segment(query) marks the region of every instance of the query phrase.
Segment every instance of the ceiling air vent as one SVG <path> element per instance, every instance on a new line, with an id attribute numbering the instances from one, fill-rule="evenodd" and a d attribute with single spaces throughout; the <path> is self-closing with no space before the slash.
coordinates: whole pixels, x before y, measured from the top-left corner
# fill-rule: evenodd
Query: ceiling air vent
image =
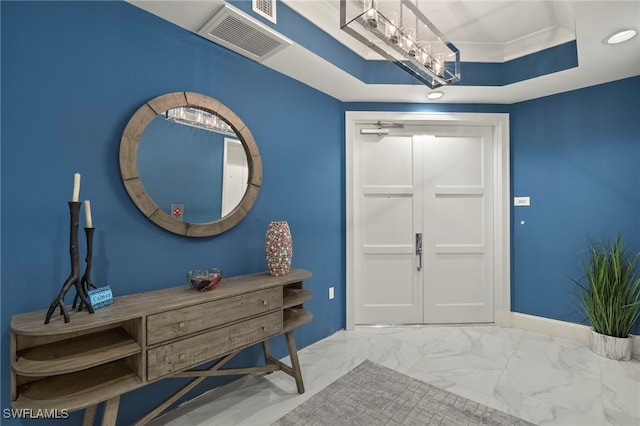
<path id="1" fill-rule="evenodd" d="M 276 14 L 276 0 L 252 0 L 252 10 L 256 13 L 260 15 L 274 23 L 277 23 Z"/>
<path id="2" fill-rule="evenodd" d="M 291 41 L 260 22 L 226 3 L 197 33 L 202 36 L 229 49 L 259 62 L 278 52 L 292 43 Z"/>

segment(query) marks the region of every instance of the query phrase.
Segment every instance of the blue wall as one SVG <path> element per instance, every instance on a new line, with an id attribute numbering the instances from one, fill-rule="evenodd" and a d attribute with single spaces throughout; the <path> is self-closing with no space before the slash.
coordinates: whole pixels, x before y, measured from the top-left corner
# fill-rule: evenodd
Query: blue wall
<path id="1" fill-rule="evenodd" d="M 514 207 L 512 218 L 512 311 L 575 322 L 583 322 L 584 316 L 576 304 L 576 286 L 569 278 L 581 278 L 578 268 L 578 256 L 584 253 L 588 240 L 612 240 L 616 234 L 622 234 L 626 245 L 638 253 L 640 247 L 640 76 L 620 81 L 512 105 L 511 115 L 512 191 L 514 196 L 531 196 L 531 207 Z M 636 324 L 635 334 L 640 333 L 640 324 Z"/>
<path id="2" fill-rule="evenodd" d="M 220 266 L 226 276 L 265 271 L 264 238 L 269 220 L 288 220 L 293 238 L 293 266 L 314 272 L 308 286 L 316 295 L 309 305 L 315 320 L 294 332 L 299 347 L 305 347 L 344 326 L 344 198 L 343 145 L 344 123 L 342 103 L 311 88 L 227 50 L 124 2 L 2 2 L 1 6 L 2 102 L 1 156 L 2 236 L 1 304 L 2 338 L 2 408 L 9 408 L 9 325 L 12 314 L 47 308 L 70 272 L 68 249 L 69 220 L 67 202 L 71 197 L 74 172 L 82 173 L 80 199 L 91 199 L 95 234 L 92 276 L 99 285 L 110 285 L 116 296 L 185 284 L 185 271 L 201 266 Z M 181 237 L 159 228 L 144 217 L 131 201 L 120 180 L 118 154 L 121 134 L 129 118 L 143 103 L 159 95 L 176 91 L 200 92 L 217 99 L 234 111 L 250 128 L 258 144 L 263 162 L 263 184 L 253 209 L 238 226 L 220 236 L 198 239 Z M 181 380 L 166 380 L 123 396 L 118 422 L 129 424 L 176 390 Z M 287 354 L 283 338 L 271 342 L 276 356 Z M 250 363 L 259 356 L 257 350 L 250 350 L 240 359 Z M 187 397 L 221 382 L 212 378 Z M 327 296 L 329 286 L 336 286 L 336 298 L 330 301 Z M 76 413 L 71 424 L 80 424 L 80 416 Z"/>
<path id="3" fill-rule="evenodd" d="M 308 283 L 316 297 L 308 304 L 314 315 L 313 322 L 295 332 L 301 348 L 339 330 L 345 323 L 344 110 L 507 112 L 511 113 L 512 195 L 531 195 L 532 207 L 513 209 L 512 264 L 513 309 L 518 312 L 579 322 L 570 276 L 576 276 L 577 253 L 586 245 L 586 236 L 606 237 L 622 231 L 629 246 L 640 247 L 640 127 L 640 77 L 514 105 L 475 105 L 342 103 L 123 2 L 2 2 L 1 7 L 2 100 L 1 121 L 1 258 L 2 408 L 9 408 L 9 324 L 12 314 L 47 308 L 68 274 L 68 208 L 74 172 L 82 173 L 81 199 L 91 199 L 95 232 L 93 278 L 100 285 L 110 284 L 117 296 L 183 284 L 185 271 L 200 266 L 219 266 L 229 276 L 265 270 L 263 240 L 269 220 L 289 220 L 294 242 L 293 266 L 311 270 L 315 276 Z M 159 229 L 137 210 L 120 181 L 118 158 L 120 136 L 129 118 L 145 101 L 174 90 L 199 92 L 220 100 L 240 116 L 254 134 L 263 159 L 264 183 L 253 209 L 238 226 L 219 236 L 201 239 L 184 238 Z M 181 381 L 165 380 L 123 396 L 118 422 L 129 424 L 176 390 Z M 283 339 L 275 339 L 274 352 L 281 357 L 286 351 Z M 187 396 L 192 396 L 221 382 L 211 379 Z M 260 356 L 252 349 L 240 361 L 251 362 Z M 331 285 L 336 287 L 336 298 L 330 302 L 326 296 Z M 80 424 L 77 412 L 70 424 Z"/>

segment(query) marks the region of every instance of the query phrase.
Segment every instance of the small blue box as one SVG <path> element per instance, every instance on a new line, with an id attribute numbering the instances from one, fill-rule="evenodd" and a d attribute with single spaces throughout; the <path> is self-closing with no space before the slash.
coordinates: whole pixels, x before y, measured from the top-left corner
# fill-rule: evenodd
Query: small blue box
<path id="1" fill-rule="evenodd" d="M 105 286 L 94 289 L 88 291 L 88 295 L 89 301 L 94 309 L 98 309 L 102 307 L 107 306 L 113 303 L 113 297 L 112 292 L 109 286 Z"/>

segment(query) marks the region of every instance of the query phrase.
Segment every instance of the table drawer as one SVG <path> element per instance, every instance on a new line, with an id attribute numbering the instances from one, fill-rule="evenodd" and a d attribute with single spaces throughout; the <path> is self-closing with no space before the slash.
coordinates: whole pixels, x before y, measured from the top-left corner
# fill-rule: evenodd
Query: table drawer
<path id="1" fill-rule="evenodd" d="M 184 336 L 214 327 L 278 309 L 282 307 L 282 289 L 277 287 L 195 305 L 147 316 L 147 346 Z"/>
<path id="2" fill-rule="evenodd" d="M 232 326 L 227 326 L 209 331 L 149 350 L 147 356 L 147 376 L 149 381 L 165 376 L 174 372 L 178 372 L 214 359 L 232 351 L 261 341 L 271 336 L 276 335 L 282 332 L 282 311 L 276 311 L 271 313 L 236 324 Z"/>

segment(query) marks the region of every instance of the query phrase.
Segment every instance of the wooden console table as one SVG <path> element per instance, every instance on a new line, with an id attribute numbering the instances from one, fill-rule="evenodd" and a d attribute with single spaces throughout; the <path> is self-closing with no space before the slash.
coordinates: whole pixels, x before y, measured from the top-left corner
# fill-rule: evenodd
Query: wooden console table
<path id="1" fill-rule="evenodd" d="M 223 279 L 216 289 L 205 292 L 195 292 L 186 285 L 167 289 L 116 297 L 112 305 L 99 309 L 93 314 L 73 311 L 70 323 L 64 323 L 62 316 L 54 315 L 49 324 L 44 324 L 46 310 L 14 315 L 11 322 L 11 402 L 14 409 L 85 411 L 84 424 L 93 425 L 97 404 L 105 402 L 102 425 L 113 425 L 116 421 L 120 395 L 166 377 L 193 377 L 192 381 L 135 423 L 144 424 L 157 416 L 173 403 L 207 377 L 234 374 L 282 371 L 295 378 L 298 393 L 305 392 L 293 334 L 294 329 L 312 320 L 312 314 L 302 305 L 313 296 L 302 284 L 312 275 L 307 270 L 295 269 L 285 276 L 277 277 L 261 273 Z M 266 365 L 230 369 L 220 368 L 243 349 L 261 342 Z M 271 355 L 268 339 L 281 333 L 285 335 L 291 361 L 290 367 Z M 205 371 L 192 368 L 211 361 L 217 361 Z"/>

